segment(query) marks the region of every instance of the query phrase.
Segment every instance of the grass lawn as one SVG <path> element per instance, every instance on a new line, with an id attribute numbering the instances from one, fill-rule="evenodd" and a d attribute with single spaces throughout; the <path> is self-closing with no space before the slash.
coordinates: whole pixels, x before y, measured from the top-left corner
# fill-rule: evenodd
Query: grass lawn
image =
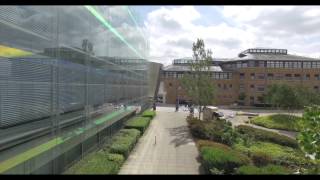
<path id="1" fill-rule="evenodd" d="M 290 116 L 285 114 L 274 114 L 276 115 L 262 116 L 252 118 L 250 122 L 253 124 L 261 126 L 268 128 L 275 129 L 291 131 L 299 131 L 298 122 L 301 118 L 301 117 L 294 116 Z"/>

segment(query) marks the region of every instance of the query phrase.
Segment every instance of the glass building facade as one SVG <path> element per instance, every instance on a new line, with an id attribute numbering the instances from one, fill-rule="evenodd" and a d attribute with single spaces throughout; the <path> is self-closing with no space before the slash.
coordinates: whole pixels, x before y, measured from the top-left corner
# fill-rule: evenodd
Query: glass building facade
<path id="1" fill-rule="evenodd" d="M 103 142 L 121 127 L 127 116 L 144 108 L 148 104 L 149 74 L 148 69 L 149 64 L 147 60 L 149 51 L 149 44 L 147 34 L 133 7 L 121 6 L 0 6 L 0 173 L 61 173 L 71 164 L 95 147 Z"/>

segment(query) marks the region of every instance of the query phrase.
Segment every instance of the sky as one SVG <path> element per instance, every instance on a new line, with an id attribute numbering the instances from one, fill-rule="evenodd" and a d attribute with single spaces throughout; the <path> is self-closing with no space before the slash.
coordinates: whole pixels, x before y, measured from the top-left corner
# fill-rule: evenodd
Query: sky
<path id="1" fill-rule="evenodd" d="M 135 9 L 139 14 L 144 25 L 145 30 L 148 34 L 150 46 L 150 55 L 149 60 L 162 63 L 166 65 L 171 64 L 174 58 L 192 57 L 192 43 L 198 38 L 202 38 L 207 48 L 212 50 L 214 58 L 232 58 L 237 56 L 243 50 L 256 47 L 281 48 L 288 49 L 288 54 L 293 54 L 320 58 L 320 6 L 136 6 Z"/>

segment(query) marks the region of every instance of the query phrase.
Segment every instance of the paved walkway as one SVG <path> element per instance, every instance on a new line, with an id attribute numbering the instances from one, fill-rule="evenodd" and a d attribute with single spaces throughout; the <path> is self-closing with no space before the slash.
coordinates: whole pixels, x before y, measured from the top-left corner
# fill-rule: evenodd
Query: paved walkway
<path id="1" fill-rule="evenodd" d="M 174 107 L 157 107 L 157 116 L 152 121 L 148 129 L 138 143 L 120 170 L 119 174 L 198 174 L 202 172 L 198 160 L 198 151 L 192 139 L 188 129 L 186 119 L 187 113 L 182 111 L 180 112 L 174 112 Z M 155 136 L 156 138 L 156 145 L 155 142 Z"/>

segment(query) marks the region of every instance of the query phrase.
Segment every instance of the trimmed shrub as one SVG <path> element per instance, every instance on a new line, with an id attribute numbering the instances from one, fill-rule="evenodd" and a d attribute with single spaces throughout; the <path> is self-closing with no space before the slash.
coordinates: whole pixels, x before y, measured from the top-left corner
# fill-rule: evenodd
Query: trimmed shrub
<path id="1" fill-rule="evenodd" d="M 110 160 L 107 156 L 103 151 L 99 151 L 97 152 L 89 155 L 77 163 L 66 171 L 65 174 L 117 174 L 124 160 L 123 156 L 122 157 L 123 160 L 121 160 L 120 155 L 117 156 L 117 160 Z"/>
<path id="2" fill-rule="evenodd" d="M 135 129 L 123 129 L 113 138 L 112 143 L 108 149 L 110 153 L 122 154 L 125 158 L 127 158 L 129 154 L 129 153 L 133 148 L 137 141 L 140 135 L 140 131 Z"/>
<path id="3" fill-rule="evenodd" d="M 286 168 L 282 166 L 276 165 L 269 165 L 262 167 L 258 167 L 250 165 L 246 165 L 248 166 L 241 166 L 241 167 L 237 169 L 237 174 L 246 175 L 271 175 L 282 174 L 280 175 L 286 174 L 290 174 L 290 171 Z"/>
<path id="4" fill-rule="evenodd" d="M 260 153 L 264 153 L 271 157 L 272 161 L 272 163 L 275 163 L 279 165 L 294 166 L 309 166 L 310 162 L 307 158 L 304 157 L 304 153 L 297 149 L 294 149 L 290 147 L 267 142 L 263 142 L 259 141 L 254 143 L 251 146 L 247 147 L 242 143 L 238 143 L 233 146 L 235 150 L 242 152 L 246 154 L 250 157 L 253 154 Z"/>
<path id="5" fill-rule="evenodd" d="M 230 123 L 226 122 L 225 120 L 205 121 L 201 121 L 195 118 L 189 118 L 188 121 L 189 127 L 192 135 L 197 138 L 201 139 L 210 140 L 229 145 L 233 144 L 236 139 L 237 135 L 233 129 Z"/>
<path id="6" fill-rule="evenodd" d="M 151 120 L 150 117 L 138 117 L 131 119 L 125 124 L 125 128 L 128 129 L 136 129 L 140 131 L 142 133 L 144 133 L 145 129 L 147 128 L 150 123 Z"/>
<path id="7" fill-rule="evenodd" d="M 250 157 L 255 165 L 259 167 L 264 166 L 265 166 L 270 163 L 272 162 L 272 158 L 267 154 L 263 152 L 254 152 L 256 153 L 252 153 L 250 156 Z"/>
<path id="8" fill-rule="evenodd" d="M 126 128 L 130 129 L 132 128 L 140 130 L 142 133 L 143 131 L 141 130 L 145 130 L 145 129 L 149 124 L 151 122 L 151 118 L 149 117 L 136 117 L 134 118 L 129 120 L 125 125 Z"/>
<path id="9" fill-rule="evenodd" d="M 125 159 L 123 155 L 120 154 L 106 153 L 106 156 L 107 160 L 114 162 L 120 165 L 120 166 L 124 163 Z"/>
<path id="10" fill-rule="evenodd" d="M 207 140 L 198 140 L 197 143 L 199 149 L 200 149 L 205 146 L 213 147 L 217 147 L 221 149 L 223 149 L 227 151 L 233 150 L 230 148 L 232 147 L 227 146 L 227 145 L 211 141 Z"/>
<path id="11" fill-rule="evenodd" d="M 156 116 L 156 112 L 151 110 L 147 110 L 142 113 L 142 117 L 147 117 L 154 118 Z"/>
<path id="12" fill-rule="evenodd" d="M 299 131 L 299 127 L 298 122 L 300 121 L 301 117 L 291 115 L 283 114 L 273 114 L 275 115 L 264 116 L 254 117 L 251 121 L 251 123 L 268 128 L 275 129 L 285 130 L 292 131 Z"/>
<path id="13" fill-rule="evenodd" d="M 246 156 L 236 151 L 232 150 L 227 150 L 223 147 L 222 149 L 220 146 L 204 146 L 200 149 L 200 153 L 203 161 L 203 164 L 205 168 L 208 172 L 211 172 L 214 168 L 227 174 L 232 173 L 234 169 L 240 166 L 245 165 L 250 163 L 250 159 Z"/>
<path id="14" fill-rule="evenodd" d="M 298 148 L 298 144 L 296 140 L 291 138 L 284 135 L 278 134 L 278 133 L 265 130 L 252 127 L 253 126 L 244 125 L 240 125 L 236 127 L 236 129 L 237 131 L 242 134 L 246 134 L 254 137 L 254 138 L 258 140 L 267 141 L 295 148 Z"/>

